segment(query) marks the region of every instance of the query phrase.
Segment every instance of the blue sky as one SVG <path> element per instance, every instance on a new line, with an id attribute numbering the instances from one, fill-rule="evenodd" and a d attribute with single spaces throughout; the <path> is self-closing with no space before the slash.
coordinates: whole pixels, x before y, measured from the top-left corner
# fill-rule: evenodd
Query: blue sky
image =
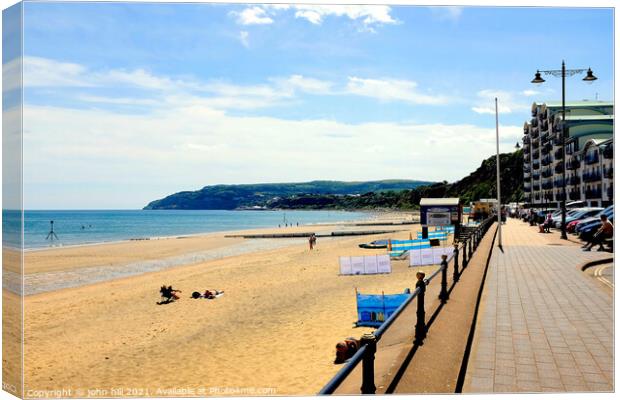
<path id="1" fill-rule="evenodd" d="M 613 11 L 600 9 L 373 6 L 292 6 L 114 3 L 32 3 L 24 4 L 24 91 L 25 200 L 27 208 L 135 208 L 172 192 L 196 189 L 208 184 L 336 179 L 348 180 L 404 178 L 454 181 L 468 174 L 494 151 L 493 97 L 499 96 L 502 150 L 510 151 L 520 136 L 532 102 L 560 99 L 560 79 L 551 78 L 539 88 L 529 83 L 536 69 L 557 69 L 564 58 L 569 68 L 592 68 L 600 80 L 588 86 L 578 76 L 568 79 L 567 100 L 611 99 L 613 83 Z"/>

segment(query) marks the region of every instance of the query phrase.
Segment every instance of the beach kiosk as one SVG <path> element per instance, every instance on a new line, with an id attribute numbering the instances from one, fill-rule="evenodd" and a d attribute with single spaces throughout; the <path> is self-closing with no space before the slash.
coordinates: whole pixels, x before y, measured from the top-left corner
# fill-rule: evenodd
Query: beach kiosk
<path id="1" fill-rule="evenodd" d="M 422 226 L 422 238 L 427 239 L 428 237 L 428 227 L 433 226 L 437 227 L 442 226 L 454 225 L 454 236 L 458 238 L 462 219 L 462 210 L 459 198 L 422 198 L 420 202 L 420 222 Z"/>

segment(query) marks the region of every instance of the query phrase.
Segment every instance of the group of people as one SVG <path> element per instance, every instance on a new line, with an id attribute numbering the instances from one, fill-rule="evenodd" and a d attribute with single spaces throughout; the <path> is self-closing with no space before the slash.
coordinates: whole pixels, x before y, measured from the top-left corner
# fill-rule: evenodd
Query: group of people
<path id="1" fill-rule="evenodd" d="M 171 286 L 162 285 L 160 289 L 161 301 L 157 302 L 158 305 L 167 304 L 175 301 L 181 299 L 178 293 L 182 293 L 182 290 L 175 289 Z M 215 290 L 212 291 L 207 289 L 203 295 L 199 292 L 194 291 L 190 297 L 194 299 L 202 298 L 209 299 L 214 299 L 222 295 L 225 291 Z"/>

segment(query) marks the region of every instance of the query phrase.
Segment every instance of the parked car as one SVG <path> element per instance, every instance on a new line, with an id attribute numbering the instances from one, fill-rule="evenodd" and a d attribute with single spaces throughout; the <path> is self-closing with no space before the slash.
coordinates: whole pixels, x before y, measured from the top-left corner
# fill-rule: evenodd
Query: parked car
<path id="1" fill-rule="evenodd" d="M 603 208 L 597 207 L 589 207 L 587 208 L 581 208 L 574 211 L 570 216 L 567 213 L 566 220 L 567 224 L 575 220 L 579 220 L 597 215 L 603 210 Z M 556 227 L 561 229 L 561 216 L 560 220 L 556 222 Z"/>
<path id="2" fill-rule="evenodd" d="M 575 234 L 580 232 L 582 228 L 591 223 L 596 222 L 600 222 L 600 215 L 606 215 L 608 218 L 613 216 L 613 214 L 614 206 L 612 205 L 606 208 L 602 211 L 596 215 L 582 220 L 577 223 L 574 230 Z"/>
<path id="3" fill-rule="evenodd" d="M 561 221 L 561 209 L 556 215 L 552 216 L 552 225 L 555 227 L 560 227 Z M 574 215 L 578 212 L 579 209 L 575 209 L 569 210 L 567 208 L 566 215 L 567 218 Z"/>

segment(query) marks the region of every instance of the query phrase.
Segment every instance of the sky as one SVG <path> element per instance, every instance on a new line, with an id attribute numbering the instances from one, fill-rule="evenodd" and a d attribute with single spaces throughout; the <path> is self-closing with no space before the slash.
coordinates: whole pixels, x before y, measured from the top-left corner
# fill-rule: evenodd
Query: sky
<path id="1" fill-rule="evenodd" d="M 469 174 L 495 152 L 494 96 L 499 98 L 501 151 L 513 151 L 533 102 L 559 101 L 562 81 L 549 75 L 541 87 L 530 84 L 536 70 L 559 69 L 564 58 L 568 68 L 592 68 L 599 80 L 588 86 L 579 74 L 567 80 L 567 100 L 611 100 L 613 95 L 613 13 L 611 9 L 558 8 L 287 5 L 107 3 L 78 3 L 28 2 L 24 8 L 24 207 L 31 209 L 102 209 L 141 208 L 148 202 L 182 190 L 196 190 L 206 185 L 225 183 L 296 182 L 319 179 L 336 180 L 414 179 L 452 182 Z M 2 59 L 5 70 L 15 69 L 21 59 Z"/>

